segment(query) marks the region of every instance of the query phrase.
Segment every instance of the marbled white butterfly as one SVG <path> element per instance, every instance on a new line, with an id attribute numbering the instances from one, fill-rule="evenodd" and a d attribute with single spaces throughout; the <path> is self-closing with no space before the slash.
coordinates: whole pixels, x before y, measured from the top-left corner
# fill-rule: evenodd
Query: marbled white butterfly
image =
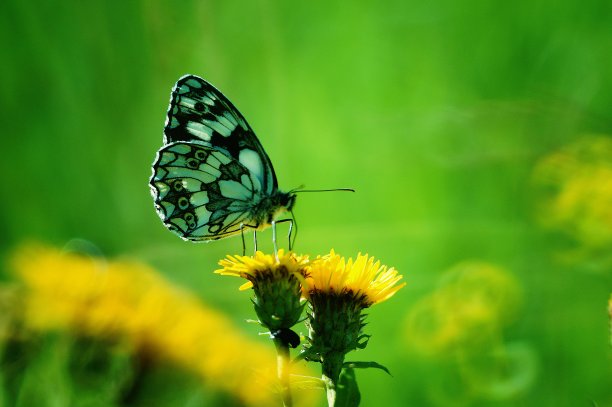
<path id="1" fill-rule="evenodd" d="M 164 145 L 158 152 L 154 164 L 150 185 L 156 209 L 165 226 L 185 240 L 196 241 L 209 241 L 228 237 L 242 232 L 245 227 L 257 230 L 273 225 L 279 213 L 292 210 L 296 196 L 292 191 L 287 193 L 279 190 L 271 161 L 251 128 L 242 115 L 224 95 L 205 80 L 193 75 L 185 75 L 178 80 L 172 91 L 164 131 Z"/>

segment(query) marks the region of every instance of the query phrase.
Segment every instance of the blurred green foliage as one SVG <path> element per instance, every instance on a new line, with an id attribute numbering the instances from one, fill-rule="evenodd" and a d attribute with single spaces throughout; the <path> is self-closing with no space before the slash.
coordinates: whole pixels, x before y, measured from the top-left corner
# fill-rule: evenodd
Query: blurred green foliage
<path id="1" fill-rule="evenodd" d="M 171 86 L 184 73 L 198 74 L 215 84 L 238 106 L 257 133 L 274 164 L 283 190 L 303 184 L 311 188 L 354 187 L 357 194 L 300 195 L 296 208 L 299 232 L 296 250 L 316 255 L 332 248 L 348 256 L 364 250 L 403 272 L 409 285 L 391 301 L 372 309 L 369 328 L 373 336 L 367 349 L 354 357 L 387 364 L 394 378 L 375 372 L 357 372 L 363 405 L 515 406 L 612 404 L 610 384 L 612 357 L 606 308 L 612 285 L 609 260 L 585 256 L 559 256 L 588 239 L 542 226 L 536 213 L 539 186 L 532 181 L 533 170 L 544 157 L 592 133 L 612 138 L 612 18 L 607 0 L 488 2 L 484 1 L 384 2 L 183 1 L 91 2 L 6 0 L 0 3 L 0 114 L 2 129 L 0 224 L 0 255 L 4 260 L 21 241 L 35 239 L 61 247 L 74 237 L 91 241 L 107 256 L 124 255 L 141 258 L 239 321 L 253 316 L 245 296 L 235 292 L 237 284 L 211 275 L 218 259 L 240 250 L 239 238 L 199 245 L 183 242 L 163 228 L 155 213 L 147 185 L 151 163 L 162 141 L 162 129 Z M 433 293 L 444 270 L 467 259 L 490 262 L 508 270 L 524 292 L 523 304 L 514 322 L 500 330 L 497 344 L 519 344 L 535 378 L 511 391 L 491 393 L 463 381 L 466 366 L 456 354 L 434 360 L 412 349 L 403 324 L 412 306 Z M 48 370 L 62 354 L 51 352 Z M 493 357 L 480 373 L 497 365 Z M 179 380 L 168 380 L 168 395 Z"/>

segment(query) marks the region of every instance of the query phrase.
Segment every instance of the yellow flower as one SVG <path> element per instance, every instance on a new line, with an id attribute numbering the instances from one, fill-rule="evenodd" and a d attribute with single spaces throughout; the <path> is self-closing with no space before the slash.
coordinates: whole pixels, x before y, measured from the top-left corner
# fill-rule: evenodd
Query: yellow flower
<path id="1" fill-rule="evenodd" d="M 383 265 L 367 255 L 359 254 L 355 260 L 351 259 L 347 261 L 332 250 L 328 255 L 318 258 L 308 266 L 308 273 L 303 289 L 303 294 L 310 303 L 307 325 L 309 332 L 309 336 L 304 355 L 306 359 L 318 361 L 322 364 L 323 379 L 327 388 L 328 402 L 332 405 L 335 398 L 336 387 L 346 354 L 352 350 L 365 348 L 370 335 L 363 334 L 365 315 L 361 313 L 365 308 L 388 299 L 406 284 L 398 284 L 402 277 L 396 270 Z"/>
<path id="2" fill-rule="evenodd" d="M 440 285 L 436 290 L 416 303 L 407 315 L 405 335 L 413 348 L 423 353 L 440 357 L 474 344 L 478 349 L 485 348 L 485 343 L 495 342 L 499 336 L 503 326 L 513 319 L 520 306 L 522 293 L 518 282 L 511 273 L 496 265 L 479 261 L 467 261 L 458 264 L 445 273 Z"/>
<path id="3" fill-rule="evenodd" d="M 216 274 L 233 276 L 245 278 L 249 281 L 241 286 L 239 290 L 246 290 L 253 287 L 254 282 L 288 277 L 292 275 L 302 282 L 305 271 L 305 267 L 308 263 L 308 256 L 298 256 L 291 252 L 285 253 L 283 249 L 278 250 L 278 259 L 272 255 L 257 251 L 254 257 L 246 256 L 234 256 L 228 255 L 226 259 L 221 260 L 219 263 L 223 268 L 215 271 Z"/>
<path id="4" fill-rule="evenodd" d="M 255 311 L 261 324 L 269 329 L 271 337 L 280 341 L 286 346 L 297 347 L 301 341 L 299 335 L 290 329 L 300 320 L 305 304 L 301 299 L 301 287 L 308 262 L 308 258 L 279 250 L 276 256 L 268 255 L 258 251 L 254 257 L 244 256 L 229 256 L 218 263 L 224 268 L 214 271 L 219 274 L 245 278 L 249 281 L 241 286 L 241 291 L 252 287 L 254 291 L 253 303 Z"/>
<path id="5" fill-rule="evenodd" d="M 407 351 L 419 353 L 428 359 L 427 363 L 436 366 L 457 384 L 451 394 L 447 387 L 430 384 L 430 392 L 437 402 L 446 405 L 454 404 L 458 399 L 466 402 L 472 398 L 504 400 L 525 392 L 532 386 L 536 377 L 536 356 L 530 345 L 519 342 L 505 342 L 504 327 L 516 318 L 522 301 L 522 287 L 511 272 L 497 265 L 477 260 L 460 262 L 444 273 L 437 288 L 417 302 L 406 315 L 404 333 Z"/>
<path id="6" fill-rule="evenodd" d="M 38 246 L 30 246 L 19 251 L 13 260 L 13 269 L 26 285 L 24 321 L 29 328 L 36 330 L 69 329 L 94 338 L 109 338 L 122 341 L 138 352 L 146 352 L 148 358 L 169 360 L 194 372 L 210 385 L 234 395 L 246 405 L 274 405 L 278 397 L 271 390 L 276 386 L 275 368 L 276 358 L 273 351 L 263 344 L 252 341 L 240 333 L 224 315 L 204 305 L 191 294 L 171 285 L 147 266 L 138 262 L 116 261 L 107 262 Z"/>
<path id="7" fill-rule="evenodd" d="M 612 238 L 612 185 L 609 181 L 612 177 L 612 138 L 604 135 L 593 135 L 583 137 L 542 158 L 535 167 L 533 174 L 533 181 L 536 188 L 539 220 L 545 227 L 563 232 L 578 243 L 577 247 L 588 254 L 596 254 L 607 259 Z"/>
<path id="8" fill-rule="evenodd" d="M 388 299 L 406 284 L 397 284 L 403 277 L 393 268 L 381 265 L 380 261 L 375 261 L 373 257 L 359 253 L 355 261 L 351 258 L 347 261 L 332 250 L 329 255 L 319 258 L 308 267 L 308 274 L 303 291 L 304 297 L 309 298 L 319 293 L 351 296 L 365 308 Z"/>

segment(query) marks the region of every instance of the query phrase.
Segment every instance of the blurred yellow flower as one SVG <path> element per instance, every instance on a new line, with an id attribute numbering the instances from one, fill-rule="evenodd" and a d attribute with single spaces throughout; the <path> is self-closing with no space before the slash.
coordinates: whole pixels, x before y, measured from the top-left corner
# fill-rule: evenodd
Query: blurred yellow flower
<path id="1" fill-rule="evenodd" d="M 389 268 L 365 254 L 359 253 L 355 261 L 351 258 L 347 261 L 332 250 L 329 254 L 314 260 L 308 268 L 308 274 L 303 289 L 303 293 L 306 298 L 310 298 L 314 293 L 324 293 L 351 296 L 364 308 L 387 300 L 406 284 L 397 284 L 403 277 L 393 268 Z"/>
<path id="2" fill-rule="evenodd" d="M 511 273 L 496 265 L 480 261 L 467 261 L 453 267 L 443 275 L 439 287 L 416 303 L 407 314 L 404 328 L 407 348 L 428 358 L 428 363 L 439 364 L 439 369 L 456 383 L 459 393 L 440 383 L 430 383 L 428 391 L 433 402 L 446 405 L 461 399 L 463 404 L 469 404 L 472 399 L 482 398 L 493 400 L 511 399 L 533 385 L 537 374 L 536 355 L 529 345 L 518 342 L 506 344 L 503 340 L 503 327 L 515 318 L 521 302 L 521 287 Z"/>
<path id="3" fill-rule="evenodd" d="M 543 225 L 549 228 L 562 231 L 575 240 L 584 248 L 608 252 L 612 239 L 612 138 L 605 136 L 585 136 L 579 140 L 542 158 L 535 168 L 533 175 L 534 183 L 539 194 L 538 215 Z"/>
<path id="4" fill-rule="evenodd" d="M 427 354 L 435 354 L 439 356 L 448 351 L 452 351 L 470 344 L 477 347 L 497 339 L 501 328 L 513 318 L 518 308 L 521 298 L 520 287 L 511 274 L 499 267 L 485 262 L 471 261 L 458 264 L 446 273 L 439 288 L 416 303 L 407 316 L 406 336 L 413 348 Z"/>
<path id="5" fill-rule="evenodd" d="M 55 329 L 71 329 L 88 336 L 118 339 L 154 358 L 165 358 L 190 369 L 214 386 L 234 394 L 248 405 L 271 405 L 277 402 L 277 396 L 270 391 L 276 384 L 275 366 L 276 358 L 272 350 L 262 344 L 252 342 L 239 332 L 224 315 L 201 304 L 194 296 L 171 285 L 144 264 L 124 261 L 106 262 L 39 246 L 29 246 L 21 249 L 13 259 L 13 269 L 26 285 L 27 295 L 25 299 L 25 322 L 32 329 L 42 330 Z"/>

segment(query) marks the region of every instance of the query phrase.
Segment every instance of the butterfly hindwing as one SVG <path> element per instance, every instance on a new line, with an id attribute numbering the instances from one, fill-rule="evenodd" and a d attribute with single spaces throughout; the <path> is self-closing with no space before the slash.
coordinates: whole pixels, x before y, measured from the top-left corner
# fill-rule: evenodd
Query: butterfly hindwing
<path id="1" fill-rule="evenodd" d="M 159 151 L 153 167 L 154 173 L 150 183 L 157 211 L 165 225 L 186 240 L 216 240 L 240 232 L 242 223 L 249 224 L 255 204 L 261 200 L 261 185 L 259 179 L 239 161 L 222 151 L 200 142 L 174 142 L 165 146 Z"/>
<path id="2" fill-rule="evenodd" d="M 164 140 L 165 144 L 181 141 L 198 142 L 222 151 L 249 169 L 253 175 L 259 179 L 263 191 L 269 194 L 277 188 L 277 180 L 269 158 L 252 130 L 242 115 L 226 97 L 213 86 L 204 80 L 194 75 L 186 75 L 178 80 L 172 92 L 164 130 Z"/>

